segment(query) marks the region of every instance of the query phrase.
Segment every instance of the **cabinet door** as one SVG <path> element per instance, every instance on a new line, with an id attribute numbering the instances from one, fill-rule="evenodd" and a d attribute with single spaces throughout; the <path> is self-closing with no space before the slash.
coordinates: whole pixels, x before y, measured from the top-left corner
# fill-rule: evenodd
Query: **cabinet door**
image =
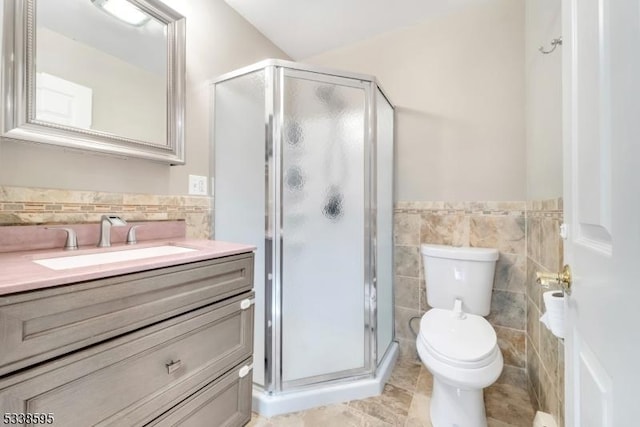
<path id="1" fill-rule="evenodd" d="M 250 303 L 253 293 L 244 294 L 203 308 L 56 360 L 0 380 L 0 412 L 23 412 L 54 413 L 56 426 L 127 426 L 140 425 L 150 421 L 216 379 L 252 354 L 253 307 Z"/>
<path id="2" fill-rule="evenodd" d="M 189 427 L 200 427 L 204 426 L 213 427 L 227 427 L 242 426 L 251 420 L 252 377 L 252 367 L 253 360 L 250 358 L 219 379 L 204 388 L 149 424 L 149 426 L 166 427 L 174 426 Z"/>
<path id="3" fill-rule="evenodd" d="M 0 376 L 34 364 L 177 315 L 251 289 L 253 285 L 253 253 L 239 255 L 182 265 L 48 289 L 11 295 L 0 296 Z"/>

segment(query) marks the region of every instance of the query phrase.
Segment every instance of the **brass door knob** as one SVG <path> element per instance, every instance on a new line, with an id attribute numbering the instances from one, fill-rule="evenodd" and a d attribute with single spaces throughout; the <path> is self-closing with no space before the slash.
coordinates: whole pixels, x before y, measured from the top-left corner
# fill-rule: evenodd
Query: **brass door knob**
<path id="1" fill-rule="evenodd" d="M 559 285 L 563 291 L 567 294 L 571 294 L 571 285 L 572 281 L 571 272 L 569 265 L 564 265 L 563 270 L 558 273 L 550 273 L 536 272 L 536 282 L 546 288 L 547 288 L 552 284 Z"/>

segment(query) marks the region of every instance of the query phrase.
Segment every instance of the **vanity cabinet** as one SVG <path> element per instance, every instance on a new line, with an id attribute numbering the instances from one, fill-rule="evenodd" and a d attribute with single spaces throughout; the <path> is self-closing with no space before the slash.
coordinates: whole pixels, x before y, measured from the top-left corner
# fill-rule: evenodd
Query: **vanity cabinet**
<path id="1" fill-rule="evenodd" d="M 251 419 L 251 407 L 253 332 L 253 252 L 221 258 L 0 297 L 0 362 L 3 375 L 0 379 L 0 413 L 53 413 L 55 426 L 139 426 L 146 425 L 169 426 L 241 426 Z"/>

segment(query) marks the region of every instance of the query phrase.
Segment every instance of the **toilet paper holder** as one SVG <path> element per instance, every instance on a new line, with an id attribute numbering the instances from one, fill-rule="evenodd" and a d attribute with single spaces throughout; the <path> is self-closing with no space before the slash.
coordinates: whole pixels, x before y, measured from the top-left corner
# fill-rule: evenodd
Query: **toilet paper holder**
<path id="1" fill-rule="evenodd" d="M 565 294 L 570 295 L 571 293 L 571 287 L 572 281 L 571 270 L 569 265 L 564 265 L 563 270 L 558 273 L 552 273 L 536 272 L 536 282 L 547 289 L 552 284 L 560 286 L 562 290 Z"/>

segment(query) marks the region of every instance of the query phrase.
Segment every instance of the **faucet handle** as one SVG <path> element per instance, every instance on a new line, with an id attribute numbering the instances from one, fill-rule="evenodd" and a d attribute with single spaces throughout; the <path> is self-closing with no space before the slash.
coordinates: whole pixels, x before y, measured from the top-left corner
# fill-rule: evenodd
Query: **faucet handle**
<path id="1" fill-rule="evenodd" d="M 65 243 L 64 250 L 74 250 L 78 249 L 77 233 L 74 229 L 65 227 L 44 227 L 45 229 L 52 230 L 63 230 L 67 232 L 67 238 Z"/>
<path id="2" fill-rule="evenodd" d="M 136 233 L 136 229 L 142 225 L 143 224 L 139 224 L 137 225 L 133 225 L 129 228 L 126 239 L 126 243 L 129 244 L 136 244 L 137 242 Z"/>

